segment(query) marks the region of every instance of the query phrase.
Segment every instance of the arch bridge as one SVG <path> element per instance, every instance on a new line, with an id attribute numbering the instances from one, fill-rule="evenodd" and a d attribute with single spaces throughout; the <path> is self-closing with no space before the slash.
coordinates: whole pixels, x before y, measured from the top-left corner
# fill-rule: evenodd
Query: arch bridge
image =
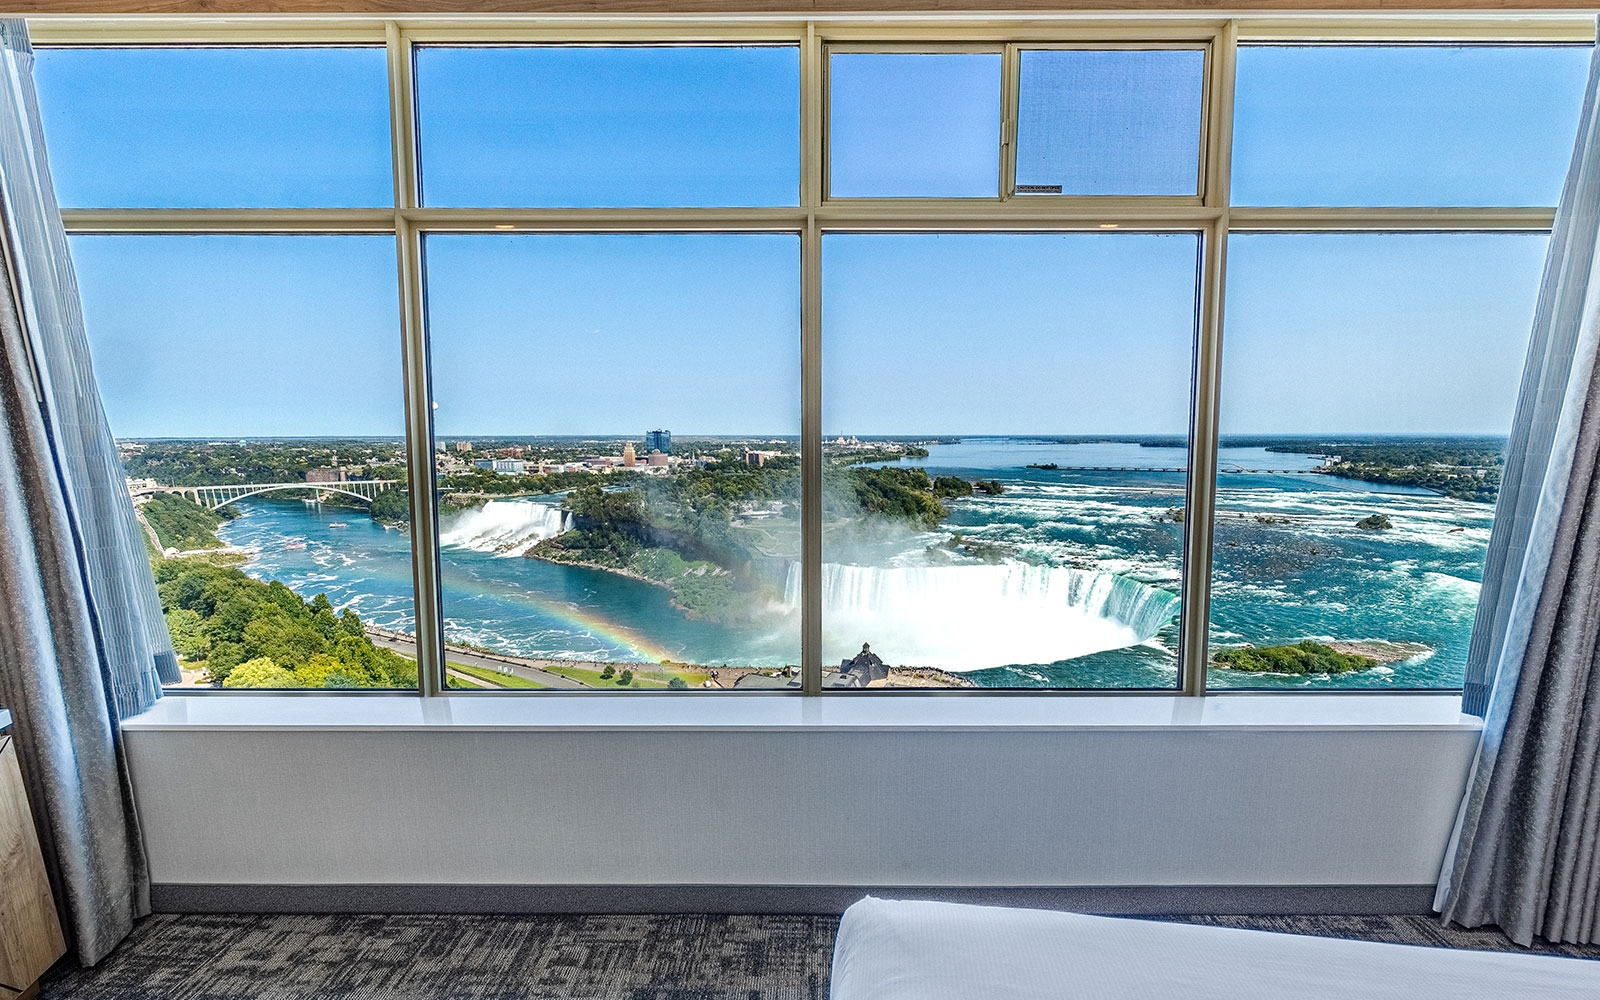
<path id="1" fill-rule="evenodd" d="M 243 499 L 268 493 L 293 490 L 340 494 L 370 503 L 380 494 L 403 486 L 402 480 L 357 480 L 328 483 L 291 482 L 285 483 L 234 484 L 217 486 L 175 486 L 153 485 L 134 490 L 135 496 L 162 493 L 182 496 L 210 510 L 215 510 Z"/>

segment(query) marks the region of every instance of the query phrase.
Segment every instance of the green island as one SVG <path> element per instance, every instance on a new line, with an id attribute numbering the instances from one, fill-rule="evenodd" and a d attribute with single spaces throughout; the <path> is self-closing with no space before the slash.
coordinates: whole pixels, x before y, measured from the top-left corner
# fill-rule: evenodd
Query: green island
<path id="1" fill-rule="evenodd" d="M 704 466 L 666 477 L 636 477 L 621 484 L 615 474 L 606 478 L 607 489 L 593 481 L 568 491 L 562 505 L 573 514 L 573 528 L 530 549 L 528 557 L 619 572 L 666 588 L 685 614 L 726 623 L 746 620 L 780 599 L 798 543 L 799 454 L 781 451 L 757 465 L 723 454 Z M 956 477 L 930 478 L 923 469 L 865 464 L 927 455 L 921 446 L 878 446 L 869 451 L 829 456 L 825 461 L 823 518 L 842 531 L 868 520 L 898 523 L 914 530 L 933 530 L 950 515 L 946 500 L 1004 491 L 999 482 L 975 483 Z M 991 561 L 993 554 L 971 550 L 974 556 Z"/>
<path id="2" fill-rule="evenodd" d="M 1324 462 L 1312 472 L 1385 485 L 1426 489 L 1451 498 L 1481 503 L 1493 503 L 1497 497 L 1505 459 L 1506 439 L 1501 437 L 1449 437 L 1314 439 L 1224 439 L 1223 446 L 1262 447 L 1269 452 L 1323 455 Z"/>
<path id="3" fill-rule="evenodd" d="M 1263 647 L 1250 646 L 1218 651 L 1212 658 L 1217 665 L 1244 672 L 1302 675 L 1315 674 L 1337 674 L 1369 669 L 1380 665 L 1380 659 L 1370 656 L 1341 652 L 1327 645 L 1312 641 L 1303 641 L 1298 643 Z"/>

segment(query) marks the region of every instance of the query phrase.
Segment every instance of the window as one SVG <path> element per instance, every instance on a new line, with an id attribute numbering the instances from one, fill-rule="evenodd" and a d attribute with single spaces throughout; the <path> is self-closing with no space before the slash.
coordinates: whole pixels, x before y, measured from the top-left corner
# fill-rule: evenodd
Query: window
<path id="1" fill-rule="evenodd" d="M 1194 234 L 1036 234 L 831 235 L 824 238 L 824 484 L 823 645 L 825 683 L 847 686 L 858 671 L 842 667 L 868 644 L 898 685 L 1071 688 L 1176 687 L 1177 642 L 1198 241 Z"/>
<path id="2" fill-rule="evenodd" d="M 1241 46 L 1238 56 L 1232 172 L 1233 202 L 1246 205 L 1554 205 L 1570 160 L 1591 50 L 1585 47 L 1416 45 L 1412 46 Z"/>
<path id="3" fill-rule="evenodd" d="M 1017 194 L 1118 195 L 1194 195 L 1198 193 L 1205 63 L 1203 49 L 1126 50 L 1026 50 L 1021 51 L 1016 179 Z"/>
<path id="4" fill-rule="evenodd" d="M 414 621 L 410 538 L 395 528 L 405 507 L 404 428 L 391 238 L 363 236 L 79 236 L 71 241 L 97 377 L 144 531 L 186 685 L 228 688 L 415 688 L 415 650 L 399 637 L 411 633 Z"/>
<path id="5" fill-rule="evenodd" d="M 416 60 L 424 201 L 433 206 L 566 206 L 798 205 L 799 64 L 795 47 L 545 47 L 527 48 L 420 48 Z"/>
<path id="6" fill-rule="evenodd" d="M 830 193 L 838 197 L 997 197 L 999 181 L 1001 57 L 998 52 L 910 53 L 835 52 L 829 58 L 829 131 Z"/>
<path id="7" fill-rule="evenodd" d="M 1210 682 L 1218 687 L 1453 688 L 1461 685 L 1498 486 L 1547 243 L 1538 235 L 1452 233 L 1445 234 L 1236 235 L 1231 245 L 1211 621 L 1214 662 Z M 1307 640 L 1320 645 L 1309 660 L 1289 648 Z"/>
<path id="8" fill-rule="evenodd" d="M 48 124 L 49 160 L 59 202 L 70 208 L 300 208 L 389 206 L 393 199 L 389 160 L 390 126 L 383 48 L 273 48 L 214 48 L 43 49 L 38 52 L 35 75 L 41 108 Z"/>
<path id="9" fill-rule="evenodd" d="M 734 17 L 636 24 L 518 16 L 472 23 L 230 21 L 226 44 L 196 45 L 158 23 L 39 23 L 36 38 L 43 122 L 85 301 L 91 348 L 191 688 L 418 686 L 424 695 L 699 692 L 709 697 L 872 690 L 1440 690 L 1460 687 L 1500 468 L 1548 238 L 1583 99 L 1595 26 L 1583 17 L 1419 21 L 1379 14 L 1361 20 L 987 17 L 796 22 Z"/>
<path id="10" fill-rule="evenodd" d="M 787 592 L 800 550 L 798 238 L 774 234 L 430 235 L 427 247 L 428 315 L 433 357 L 445 629 L 451 675 L 462 682 L 600 689 L 731 688 L 763 682 L 760 671 L 796 678 L 800 661 L 798 616 Z"/>

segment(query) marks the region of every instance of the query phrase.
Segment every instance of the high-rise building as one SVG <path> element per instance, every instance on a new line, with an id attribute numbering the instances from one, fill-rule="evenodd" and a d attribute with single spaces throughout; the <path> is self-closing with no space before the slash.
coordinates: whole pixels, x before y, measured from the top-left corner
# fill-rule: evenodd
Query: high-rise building
<path id="1" fill-rule="evenodd" d="M 637 457 L 632 442 L 627 442 L 624 446 L 622 454 L 622 466 L 630 469 L 636 465 Z"/>
<path id="2" fill-rule="evenodd" d="M 645 439 L 645 452 L 659 451 L 664 454 L 671 455 L 671 448 L 672 436 L 670 430 L 657 429 L 647 432 Z"/>
<path id="3" fill-rule="evenodd" d="M 455 448 L 457 452 L 462 453 L 470 452 L 474 449 L 471 441 L 461 440 L 456 442 Z"/>

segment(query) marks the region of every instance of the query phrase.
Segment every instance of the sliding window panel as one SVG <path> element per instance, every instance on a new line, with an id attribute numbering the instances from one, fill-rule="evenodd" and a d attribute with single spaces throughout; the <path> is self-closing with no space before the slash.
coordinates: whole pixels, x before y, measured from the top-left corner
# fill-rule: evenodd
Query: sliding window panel
<path id="1" fill-rule="evenodd" d="M 417 672 L 409 636 L 414 620 L 405 463 L 402 375 L 392 238 L 356 236 L 76 236 L 71 242 L 95 372 L 143 528 L 186 688 L 416 688 Z"/>
<path id="2" fill-rule="evenodd" d="M 1025 49 L 1021 51 L 1015 192 L 1020 195 L 1037 194 L 1121 196 L 1197 196 L 1206 80 L 1204 49 L 1168 49 Z"/>
<path id="3" fill-rule="evenodd" d="M 426 244 L 427 308 L 433 363 L 445 632 L 451 684 L 488 688 L 642 690 L 798 688 L 800 512 L 799 237 L 792 234 L 429 235 Z"/>
<path id="4" fill-rule="evenodd" d="M 67 208 L 312 208 L 385 207 L 393 204 L 386 60 L 383 48 L 45 48 L 37 51 L 35 76 L 58 201 Z"/>
<path id="5" fill-rule="evenodd" d="M 1172 688 L 1178 684 L 1177 651 L 1198 257 L 1195 234 L 834 234 L 823 237 L 824 480 L 823 650 L 825 687 Z"/>
<path id="6" fill-rule="evenodd" d="M 1211 688 L 1334 689 L 1460 688 L 1547 240 L 1543 235 L 1469 234 L 1235 234 L 1230 244 L 1211 618 Z"/>
<path id="7" fill-rule="evenodd" d="M 794 206 L 799 199 L 799 55 L 796 47 L 554 47 L 485 48 L 423 47 L 415 55 L 423 199 L 429 206 L 633 207 Z"/>
<path id="8" fill-rule="evenodd" d="M 999 192 L 1002 55 L 998 52 L 911 53 L 833 52 L 829 58 L 829 109 L 828 132 L 829 192 L 833 198 L 902 197 L 998 198 Z"/>
<path id="9" fill-rule="evenodd" d="M 1241 46 L 1238 52 L 1231 187 L 1233 204 L 1259 206 L 1552 206 L 1557 202 L 1571 158 L 1592 48 L 1569 46 Z"/>

